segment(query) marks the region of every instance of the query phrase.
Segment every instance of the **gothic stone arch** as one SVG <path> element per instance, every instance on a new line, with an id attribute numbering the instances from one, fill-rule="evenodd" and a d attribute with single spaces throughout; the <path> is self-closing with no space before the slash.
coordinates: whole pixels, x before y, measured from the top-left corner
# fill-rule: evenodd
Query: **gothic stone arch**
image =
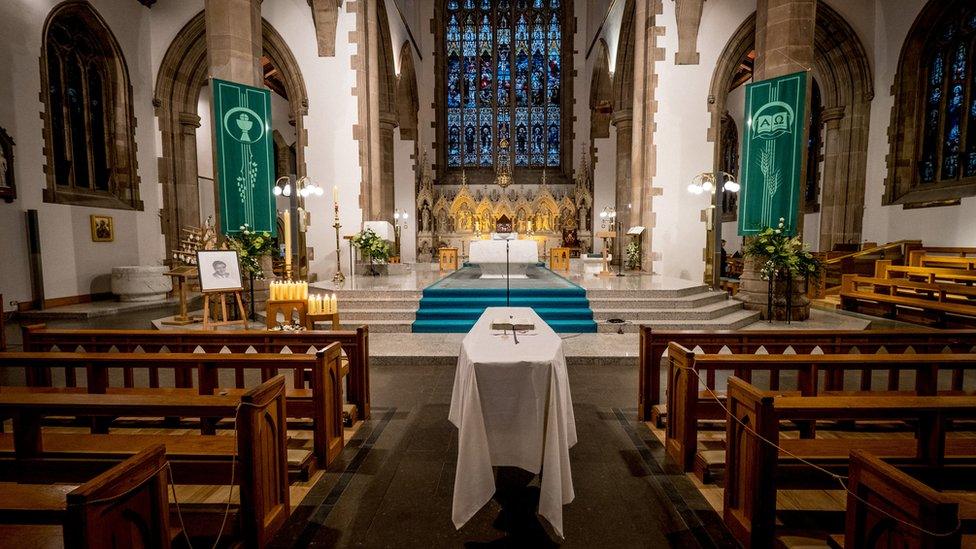
<path id="1" fill-rule="evenodd" d="M 163 188 L 163 207 L 161 213 L 161 227 L 168 250 L 175 248 L 182 227 L 199 226 L 201 222 L 199 201 L 196 130 L 200 125 L 200 118 L 197 112 L 199 98 L 209 72 L 206 47 L 205 13 L 200 12 L 187 23 L 176 36 L 167 50 L 158 72 L 154 104 L 162 138 L 162 156 L 158 159 L 160 182 Z M 304 80 L 297 62 L 282 37 L 267 21 L 262 21 L 264 53 L 278 70 L 288 96 L 291 120 L 296 127 L 297 174 L 300 178 L 306 173 L 304 155 L 307 139 L 303 118 L 308 113 L 308 101 Z"/>
<path id="2" fill-rule="evenodd" d="M 822 90 L 824 134 L 823 200 L 820 231 L 820 248 L 829 251 L 835 243 L 860 242 L 863 219 L 870 103 L 873 98 L 873 79 L 866 53 L 855 31 L 839 14 L 824 2 L 818 2 L 815 35 L 815 58 L 813 73 Z M 721 117 L 727 110 L 727 97 L 734 81 L 740 77 L 743 61 L 755 46 L 755 13 L 752 13 L 735 31 L 720 56 L 713 74 L 708 101 L 711 123 L 707 138 L 714 143 L 714 167 L 718 170 L 721 159 L 720 139 Z"/>

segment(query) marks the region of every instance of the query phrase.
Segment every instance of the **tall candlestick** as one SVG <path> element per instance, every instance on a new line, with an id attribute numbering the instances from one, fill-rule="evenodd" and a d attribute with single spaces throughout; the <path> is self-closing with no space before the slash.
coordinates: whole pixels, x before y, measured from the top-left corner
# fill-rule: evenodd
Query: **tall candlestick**
<path id="1" fill-rule="evenodd" d="M 283 214 L 285 254 L 285 276 L 290 279 L 292 272 L 291 240 L 291 218 L 290 209 L 286 209 Z"/>

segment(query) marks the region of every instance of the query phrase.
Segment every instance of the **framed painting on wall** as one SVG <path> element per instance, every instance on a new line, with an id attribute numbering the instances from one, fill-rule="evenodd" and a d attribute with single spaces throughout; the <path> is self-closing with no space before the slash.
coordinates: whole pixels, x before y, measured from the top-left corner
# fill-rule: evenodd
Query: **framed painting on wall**
<path id="1" fill-rule="evenodd" d="M 0 198 L 6 202 L 12 202 L 16 197 L 16 190 L 14 178 L 14 141 L 8 134 L 4 128 L 0 128 Z"/>
<path id="2" fill-rule="evenodd" d="M 92 242 L 110 242 L 114 241 L 114 224 L 112 216 L 98 215 L 90 215 L 91 232 Z"/>

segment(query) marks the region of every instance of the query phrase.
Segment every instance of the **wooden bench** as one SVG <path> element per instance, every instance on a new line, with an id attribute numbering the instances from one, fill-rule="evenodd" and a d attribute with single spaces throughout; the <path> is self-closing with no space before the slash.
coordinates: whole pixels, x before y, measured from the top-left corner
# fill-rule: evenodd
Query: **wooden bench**
<path id="1" fill-rule="evenodd" d="M 292 332 L 256 331 L 229 331 L 211 332 L 184 330 L 78 330 L 51 329 L 39 324 L 22 327 L 23 350 L 34 352 L 67 351 L 107 352 L 180 353 L 224 353 L 305 354 L 311 349 L 322 349 L 333 343 L 339 343 L 348 362 L 348 374 L 346 378 L 346 401 L 355 407 L 350 414 L 352 420 L 370 418 L 368 326 L 363 325 L 352 331 L 314 331 Z M 124 371 L 123 386 L 134 387 L 134 380 L 131 371 Z M 159 387 L 159 375 L 149 370 L 149 387 Z"/>
<path id="2" fill-rule="evenodd" d="M 923 281 L 933 283 L 939 281 L 972 285 L 976 280 L 976 270 L 960 268 L 909 266 L 892 265 L 885 261 L 880 260 L 875 263 L 875 276 L 881 278 L 899 278 L 919 279 Z"/>
<path id="3" fill-rule="evenodd" d="M 906 330 L 871 330 L 846 332 L 833 330 L 785 331 L 779 330 L 739 331 L 655 331 L 649 326 L 641 326 L 639 343 L 638 418 L 642 421 L 650 421 L 654 410 L 663 400 L 661 392 L 662 365 L 661 360 L 671 341 L 690 349 L 699 349 L 706 354 L 717 354 L 725 352 L 736 355 L 763 352 L 780 355 L 790 348 L 798 355 L 807 355 L 815 351 L 827 354 L 841 354 L 852 353 L 872 354 L 880 351 L 895 354 L 906 352 L 923 353 L 939 353 L 943 352 L 962 353 L 976 352 L 976 330 L 934 330 L 921 328 Z M 897 380 L 889 379 L 890 387 Z"/>
<path id="4" fill-rule="evenodd" d="M 0 542 L 7 546 L 87 548 L 109 547 L 121 548 L 170 547 L 174 536 L 183 536 L 182 530 L 169 528 L 168 472 L 164 445 L 155 445 L 149 447 L 80 486 L 50 485 L 0 484 Z"/>
<path id="5" fill-rule="evenodd" d="M 293 387 L 285 391 L 289 418 L 312 418 L 313 452 L 319 467 L 327 467 L 338 457 L 344 445 L 344 434 L 342 426 L 340 348 L 339 343 L 333 343 L 313 354 L 223 354 L 177 353 L 160 354 L 126 353 L 22 352 L 0 353 L 0 368 L 24 368 L 27 386 L 34 392 L 52 392 L 38 390 L 53 387 L 52 368 L 64 368 L 66 381 L 72 381 L 65 389 L 77 388 L 79 381 L 78 371 L 83 372 L 87 392 L 94 394 L 140 392 L 140 388 L 131 386 L 120 388 L 110 386 L 110 371 L 122 369 L 134 379 L 136 372 L 146 371 L 157 376 L 161 370 L 173 369 L 175 387 L 170 389 L 171 393 L 211 395 L 220 392 L 224 394 L 241 394 L 246 386 L 245 372 L 256 371 L 264 382 L 282 370 L 292 371 Z M 233 385 L 236 390 L 227 390 L 220 380 L 220 372 L 233 372 Z M 311 471 L 307 462 L 299 467 L 303 479 L 307 479 Z M 214 434 L 213 426 L 205 423 L 205 433 Z M 306 379 L 310 380 L 310 388 L 306 388 Z"/>
<path id="6" fill-rule="evenodd" d="M 776 533 L 777 466 L 782 459 L 831 462 L 838 466 L 846 466 L 850 450 L 867 449 L 881 457 L 894 459 L 931 469 L 941 468 L 948 460 L 970 462 L 976 459 L 976 440 L 961 438 L 946 438 L 945 422 L 950 420 L 976 418 L 976 397 L 956 396 L 783 396 L 759 390 L 737 377 L 729 380 L 726 467 L 723 514 L 726 525 L 736 539 L 746 547 L 772 547 Z M 916 439 L 892 438 L 887 440 L 855 438 L 824 440 L 782 440 L 778 434 L 781 420 L 905 420 L 917 423 Z M 785 456 L 766 440 L 790 452 Z"/>
<path id="7" fill-rule="evenodd" d="M 854 549 L 877 546 L 882 542 L 889 547 L 924 547 L 955 548 L 976 546 L 976 536 L 962 534 L 959 523 L 976 521 L 976 494 L 943 493 L 936 490 L 866 451 L 854 450 L 850 455 L 848 490 L 844 535 L 836 535 L 829 538 L 830 545 L 835 548 Z M 892 519 L 893 517 L 919 528 L 914 528 Z"/>
<path id="8" fill-rule="evenodd" d="M 947 258 L 972 258 L 976 257 L 976 247 L 920 247 L 909 252 L 907 265 L 914 266 L 920 266 L 924 258 L 934 258 L 938 259 Z"/>
<path id="9" fill-rule="evenodd" d="M 840 294 L 842 309 L 859 312 L 866 306 L 876 308 L 881 316 L 895 318 L 903 311 L 920 313 L 922 322 L 930 322 L 934 325 L 945 325 L 950 322 L 967 326 L 976 324 L 976 288 L 957 284 L 943 284 L 932 282 L 917 282 L 909 279 L 864 277 L 852 275 L 844 275 Z"/>
<path id="10" fill-rule="evenodd" d="M 822 394 L 854 395 L 901 394 L 930 396 L 938 393 L 940 372 L 951 371 L 950 394 L 963 392 L 964 371 L 976 369 L 976 354 L 904 354 L 776 355 L 697 355 L 677 343 L 670 343 L 668 352 L 669 360 L 667 418 L 665 446 L 668 454 L 685 471 L 694 471 L 704 482 L 709 480 L 711 464 L 705 456 L 722 457 L 698 452 L 699 420 L 723 420 L 726 415 L 723 405 L 726 399 L 716 386 L 716 373 L 727 372 L 748 382 L 759 372 L 768 373 L 770 390 L 779 391 L 781 374 L 788 372 L 796 374 L 795 394 L 807 396 Z M 851 371 L 860 373 L 860 385 L 855 391 L 845 391 L 844 374 Z M 872 373 L 882 371 L 888 374 L 889 384 L 883 388 L 872 388 Z M 909 388 L 900 386 L 900 372 L 914 372 L 914 385 Z M 812 438 L 816 432 L 811 424 L 801 424 L 801 438 Z M 711 391 L 702 388 L 702 381 Z"/>
<path id="11" fill-rule="evenodd" d="M 179 482 L 209 484 L 229 482 L 232 475 L 240 490 L 237 528 L 247 547 L 264 547 L 290 515 L 285 422 L 284 376 L 278 376 L 236 398 L 231 396 L 154 394 L 142 395 L 35 393 L 0 393 L 0 413 L 14 418 L 13 459 L 0 459 L 0 465 L 6 477 L 34 482 L 69 482 L 99 473 L 117 462 L 156 444 L 165 445 L 174 475 Z M 41 428 L 42 419 L 49 416 L 158 417 L 236 417 L 236 436 L 198 435 L 44 434 Z"/>

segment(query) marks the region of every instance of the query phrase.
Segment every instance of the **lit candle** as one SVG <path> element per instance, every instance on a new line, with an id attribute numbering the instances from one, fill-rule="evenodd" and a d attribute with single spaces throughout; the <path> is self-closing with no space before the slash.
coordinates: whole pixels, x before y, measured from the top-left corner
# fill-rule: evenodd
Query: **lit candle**
<path id="1" fill-rule="evenodd" d="M 291 217 L 290 210 L 286 209 L 283 215 L 285 253 L 285 268 L 286 276 L 290 275 L 291 269 Z"/>
<path id="2" fill-rule="evenodd" d="M 336 294 L 332 294 L 330 300 L 330 313 L 334 314 L 338 312 L 337 305 L 337 298 Z"/>
<path id="3" fill-rule="evenodd" d="M 334 204 L 338 206 L 338 198 L 339 196 L 338 191 L 338 187 L 334 186 L 333 190 L 333 194 Z"/>

